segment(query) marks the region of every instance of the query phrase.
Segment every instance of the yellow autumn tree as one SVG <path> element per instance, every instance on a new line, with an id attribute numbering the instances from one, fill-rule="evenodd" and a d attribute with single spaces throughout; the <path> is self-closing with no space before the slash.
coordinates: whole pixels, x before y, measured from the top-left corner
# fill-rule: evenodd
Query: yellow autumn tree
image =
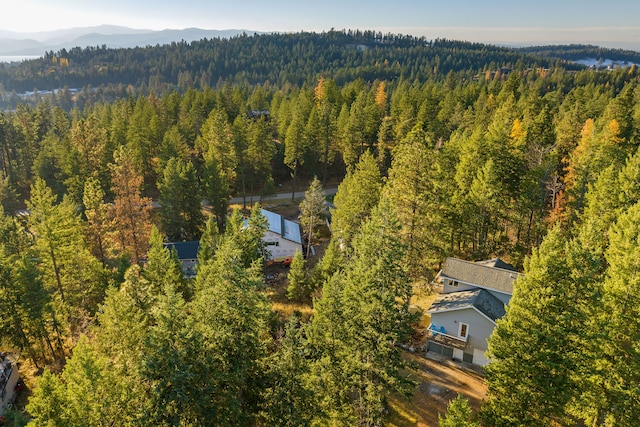
<path id="1" fill-rule="evenodd" d="M 384 111 L 386 107 L 387 102 L 386 85 L 384 81 L 380 82 L 376 89 L 375 96 L 375 103 L 377 104 L 381 111 Z"/>
<path id="2" fill-rule="evenodd" d="M 511 130 L 510 135 L 509 134 L 511 144 L 514 148 L 519 149 L 523 149 L 526 142 L 526 131 L 522 122 L 519 118 L 515 118 L 513 122 Z"/>
<path id="3" fill-rule="evenodd" d="M 620 136 L 620 124 L 616 119 L 612 119 L 605 125 L 602 134 L 602 139 L 605 144 L 611 147 L 615 147 L 616 145 L 621 143 L 623 139 Z"/>
<path id="4" fill-rule="evenodd" d="M 595 125 L 593 119 L 590 118 L 586 120 L 581 131 L 581 136 L 580 140 L 568 159 L 567 164 L 565 178 L 565 186 L 568 196 L 567 203 L 574 204 L 576 209 L 580 210 L 582 206 L 582 201 L 587 188 L 590 164 L 589 159 L 592 146 Z"/>
<path id="5" fill-rule="evenodd" d="M 324 98 L 325 79 L 322 77 L 320 77 L 316 86 L 314 89 L 314 94 L 317 104 L 320 105 Z"/>
<path id="6" fill-rule="evenodd" d="M 577 213 L 582 211 L 584 198 L 588 187 L 605 167 L 613 163 L 617 159 L 622 160 L 623 153 L 621 149 L 620 126 L 615 118 L 607 122 L 598 133 L 594 119 L 587 119 L 582 129 L 580 140 L 567 161 L 566 173 L 564 182 L 567 195 L 567 205 Z"/>

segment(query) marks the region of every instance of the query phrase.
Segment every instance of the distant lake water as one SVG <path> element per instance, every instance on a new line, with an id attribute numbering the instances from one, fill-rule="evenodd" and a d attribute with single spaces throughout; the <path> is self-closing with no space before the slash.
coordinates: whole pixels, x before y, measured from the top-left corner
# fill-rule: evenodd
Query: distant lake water
<path id="1" fill-rule="evenodd" d="M 632 62 L 624 61 L 616 61 L 609 59 L 600 60 L 598 59 L 591 58 L 589 59 L 583 59 L 574 61 L 574 62 L 590 67 L 600 66 L 601 67 L 629 67 L 632 65 L 640 66 Z"/>
<path id="2" fill-rule="evenodd" d="M 0 62 L 4 63 L 13 62 L 20 62 L 24 60 L 41 58 L 40 57 L 42 56 L 36 55 L 24 55 L 4 56 L 0 55 Z"/>

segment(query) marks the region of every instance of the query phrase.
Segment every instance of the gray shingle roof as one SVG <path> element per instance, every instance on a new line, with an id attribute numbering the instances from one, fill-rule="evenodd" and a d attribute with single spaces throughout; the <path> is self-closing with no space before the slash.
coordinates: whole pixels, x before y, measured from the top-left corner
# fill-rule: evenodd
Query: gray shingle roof
<path id="1" fill-rule="evenodd" d="M 441 294 L 432 304 L 426 312 L 431 314 L 474 307 L 494 322 L 505 315 L 505 306 L 499 299 L 484 289 L 478 289 L 470 291 L 463 291 L 445 294 Z"/>
<path id="2" fill-rule="evenodd" d="M 499 258 L 493 258 L 493 259 L 482 261 L 477 261 L 476 264 L 484 265 L 490 267 L 495 268 L 499 268 L 516 272 L 518 271 L 512 265 L 507 263 L 501 259 Z"/>
<path id="3" fill-rule="evenodd" d="M 513 286 L 514 282 L 521 274 L 514 271 L 502 268 L 494 267 L 490 264 L 484 264 L 486 261 L 479 263 L 452 258 L 447 258 L 439 275 L 441 278 L 445 278 L 468 284 L 509 294 L 513 294 Z M 497 265 L 507 264 L 501 261 L 498 263 L 493 263 Z"/>

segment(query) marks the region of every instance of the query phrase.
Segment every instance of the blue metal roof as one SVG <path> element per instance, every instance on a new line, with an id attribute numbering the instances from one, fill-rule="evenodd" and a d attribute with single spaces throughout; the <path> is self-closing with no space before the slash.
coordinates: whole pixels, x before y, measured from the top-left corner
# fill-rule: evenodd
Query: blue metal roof
<path id="1" fill-rule="evenodd" d="M 299 244 L 302 244 L 302 237 L 300 227 L 298 223 L 285 219 L 279 214 L 262 209 L 262 214 L 267 218 L 269 225 L 269 229 L 270 231 L 280 235 L 284 238 Z"/>
<path id="2" fill-rule="evenodd" d="M 266 209 L 261 209 L 263 215 L 267 218 L 268 222 L 269 230 L 277 234 L 282 235 L 282 218 L 279 214 L 265 210 Z"/>
<path id="3" fill-rule="evenodd" d="M 178 257 L 181 260 L 193 259 L 197 259 L 197 256 L 199 248 L 199 241 L 190 241 L 186 242 L 172 242 L 166 243 L 163 245 L 171 251 L 174 249 L 177 251 Z"/>

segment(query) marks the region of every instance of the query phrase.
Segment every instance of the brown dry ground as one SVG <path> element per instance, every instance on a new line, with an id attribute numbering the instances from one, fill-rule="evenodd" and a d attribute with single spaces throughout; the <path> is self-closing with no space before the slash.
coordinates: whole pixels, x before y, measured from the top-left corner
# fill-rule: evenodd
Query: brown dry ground
<path id="1" fill-rule="evenodd" d="M 438 426 L 438 415 L 444 416 L 449 402 L 460 394 L 467 398 L 475 414 L 479 411 L 481 402 L 485 398 L 487 389 L 484 379 L 478 372 L 470 370 L 458 363 L 438 355 L 428 358 L 423 350 L 425 343 L 425 334 L 430 322 L 430 315 L 423 314 L 414 328 L 414 335 L 410 345 L 416 352 L 404 351 L 404 357 L 409 363 L 410 367 L 407 371 L 407 377 L 415 383 L 411 399 L 396 394 L 389 399 L 389 414 L 387 426 L 392 427 L 413 427 Z M 414 294 L 411 301 L 411 310 L 425 312 L 436 297 L 432 287 L 426 283 L 415 283 L 414 288 Z"/>
<path id="2" fill-rule="evenodd" d="M 421 355 L 405 352 L 405 356 L 412 366 L 408 371 L 407 376 L 416 383 L 410 399 L 395 395 L 389 399 L 389 408 L 390 412 L 387 423 L 389 427 L 429 427 L 438 425 L 438 416 L 446 414 L 447 404 L 459 394 L 466 397 L 475 413 L 479 410 L 480 405 L 486 394 L 486 384 L 480 375 L 472 371 L 468 371 L 448 363 L 428 359 Z"/>

